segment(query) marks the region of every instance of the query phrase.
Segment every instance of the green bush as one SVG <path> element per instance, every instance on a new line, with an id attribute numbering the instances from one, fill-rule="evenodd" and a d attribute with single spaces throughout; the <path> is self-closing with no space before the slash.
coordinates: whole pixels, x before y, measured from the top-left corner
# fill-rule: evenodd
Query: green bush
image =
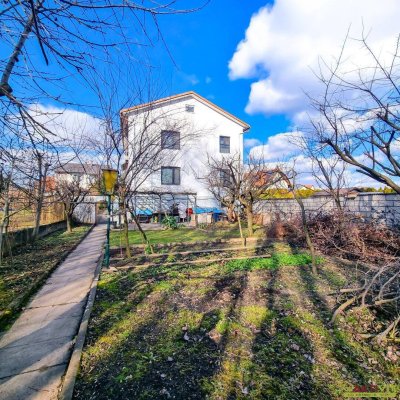
<path id="1" fill-rule="evenodd" d="M 178 228 L 178 224 L 176 220 L 173 216 L 165 216 L 163 220 L 162 219 L 162 223 L 167 229 L 171 229 L 173 230 Z"/>

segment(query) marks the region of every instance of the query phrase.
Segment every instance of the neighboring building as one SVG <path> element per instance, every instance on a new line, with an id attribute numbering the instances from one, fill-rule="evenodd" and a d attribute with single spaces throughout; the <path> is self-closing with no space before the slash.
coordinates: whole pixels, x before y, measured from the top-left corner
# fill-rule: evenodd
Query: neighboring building
<path id="1" fill-rule="evenodd" d="M 315 188 L 314 185 L 310 184 L 298 184 L 297 187 L 298 190 L 308 190 L 312 191 L 316 189 Z"/>
<path id="2" fill-rule="evenodd" d="M 261 188 L 266 188 L 266 190 L 283 189 L 288 189 L 290 184 L 289 179 L 282 174 L 279 169 L 275 168 L 274 169 L 257 171 L 254 180 L 254 186 Z"/>
<path id="3" fill-rule="evenodd" d="M 143 182 L 134 186 L 133 190 L 148 198 L 171 194 L 170 200 L 181 205 L 185 203 L 184 196 L 190 193 L 191 201 L 187 200 L 188 207 L 193 207 L 193 197 L 198 207 L 219 207 L 220 205 L 210 193 L 203 179 L 206 173 L 208 156 L 217 159 L 229 155 L 240 155 L 243 159 L 243 133 L 249 130 L 250 126 L 233 115 L 194 92 L 187 92 L 130 108 L 121 111 L 121 119 L 125 135 L 124 145 L 126 158 L 132 157 L 132 148 L 137 141 L 138 132 L 143 132 L 143 127 L 151 121 L 158 121 L 148 129 L 149 135 L 158 135 L 159 139 L 158 148 L 171 157 L 166 157 L 156 172 L 152 172 Z M 157 207 L 157 199 L 152 202 L 138 204 L 137 208 L 149 208 L 156 212 L 155 208 L 162 208 L 160 199 Z"/>
<path id="4" fill-rule="evenodd" d="M 345 197 L 349 198 L 353 198 L 357 197 L 361 192 L 362 194 L 362 189 L 355 187 L 351 188 L 341 188 L 337 191 L 339 195 Z M 324 189 L 322 190 L 315 191 L 315 192 L 312 196 L 312 197 L 331 196 L 331 194 L 328 190 Z"/>
<path id="5" fill-rule="evenodd" d="M 74 183 L 74 186 L 77 185 L 85 192 L 85 196 L 82 202 L 75 207 L 74 214 L 74 218 L 79 221 L 85 223 L 94 223 L 97 221 L 99 212 L 98 207 L 98 203 L 104 203 L 105 197 L 99 193 L 99 183 L 101 176 L 101 165 L 92 163 L 76 163 L 70 162 L 64 164 L 56 169 L 52 184 L 55 189 L 58 184 L 63 182 Z"/>
<path id="6" fill-rule="evenodd" d="M 80 185 L 86 189 L 87 188 L 96 185 L 99 181 L 101 174 L 101 167 L 99 164 L 87 163 L 74 163 L 70 162 L 62 165 L 55 170 L 55 182 L 53 185 L 58 181 L 68 181 L 66 182 L 78 181 Z M 94 192 L 98 192 L 97 187 L 94 190 Z"/>

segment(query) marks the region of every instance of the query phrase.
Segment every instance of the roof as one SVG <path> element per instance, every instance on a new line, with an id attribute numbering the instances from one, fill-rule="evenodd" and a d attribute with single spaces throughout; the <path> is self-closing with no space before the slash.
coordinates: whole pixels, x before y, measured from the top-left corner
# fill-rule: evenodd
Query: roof
<path id="1" fill-rule="evenodd" d="M 137 111 L 145 108 L 151 106 L 156 106 L 160 105 L 164 103 L 172 102 L 176 100 L 180 100 L 186 97 L 192 97 L 196 99 L 207 106 L 211 108 L 215 111 L 223 115 L 234 122 L 235 122 L 243 127 L 243 132 L 250 130 L 250 125 L 210 101 L 197 93 L 193 91 L 186 92 L 163 98 L 150 102 L 144 103 L 133 107 L 122 109 L 120 112 L 121 115 L 133 111 Z"/>
<path id="2" fill-rule="evenodd" d="M 297 186 L 301 186 L 308 189 L 314 189 L 314 185 L 310 184 L 300 184 Z"/>
<path id="3" fill-rule="evenodd" d="M 273 168 L 275 169 L 267 170 L 253 171 L 253 185 L 257 188 L 268 187 L 266 186 L 278 184 L 283 181 L 288 184 L 289 184 L 288 178 L 285 175 L 281 174 L 279 168 Z"/>
<path id="4" fill-rule="evenodd" d="M 99 175 L 101 171 L 101 167 L 99 164 L 79 163 L 67 163 L 54 170 L 58 174 L 72 174 L 93 175 L 97 176 Z"/>

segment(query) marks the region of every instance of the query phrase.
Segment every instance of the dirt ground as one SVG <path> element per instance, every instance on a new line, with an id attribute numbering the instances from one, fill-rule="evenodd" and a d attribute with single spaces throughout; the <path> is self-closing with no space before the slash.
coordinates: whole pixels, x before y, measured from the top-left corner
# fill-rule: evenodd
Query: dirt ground
<path id="1" fill-rule="evenodd" d="M 361 386 L 385 388 L 389 385 L 399 385 L 399 360 L 387 357 L 387 349 L 362 340 L 356 328 L 362 323 L 363 329 L 368 329 L 369 311 L 350 312 L 333 326 L 329 323 L 336 301 L 335 290 L 358 279 L 356 271 L 325 260 L 317 277 L 313 276 L 305 258 L 297 257 L 296 250 L 281 244 L 272 247 L 272 259 L 282 260 L 275 264 L 262 259 L 237 262 L 233 261 L 190 265 L 136 267 L 132 270 L 103 274 L 99 286 L 74 395 L 75 399 L 343 399 L 346 391 L 350 392 Z M 394 354 L 398 348 L 393 343 Z"/>

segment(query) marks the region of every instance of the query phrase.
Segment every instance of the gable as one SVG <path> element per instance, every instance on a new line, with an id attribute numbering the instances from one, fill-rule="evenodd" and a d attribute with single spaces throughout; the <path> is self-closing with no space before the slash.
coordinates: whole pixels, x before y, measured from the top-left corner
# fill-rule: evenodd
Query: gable
<path id="1" fill-rule="evenodd" d="M 226 118 L 234 122 L 242 127 L 244 132 L 248 131 L 250 127 L 247 123 L 241 120 L 233 115 L 195 92 L 191 91 L 190 92 L 186 92 L 176 95 L 164 98 L 151 102 L 142 104 L 132 107 L 124 109 L 120 111 L 121 117 L 124 117 L 131 112 L 137 112 L 146 111 L 150 109 L 187 101 L 191 99 L 195 99 L 207 107 L 220 114 Z"/>

